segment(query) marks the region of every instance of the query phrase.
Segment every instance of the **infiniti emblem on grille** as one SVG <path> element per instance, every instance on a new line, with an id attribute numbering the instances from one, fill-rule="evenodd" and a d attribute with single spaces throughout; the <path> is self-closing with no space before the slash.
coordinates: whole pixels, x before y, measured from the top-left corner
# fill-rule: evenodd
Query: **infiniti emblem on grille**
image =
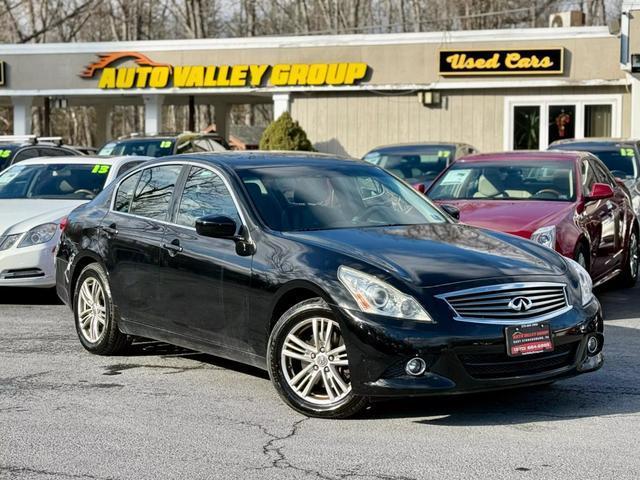
<path id="1" fill-rule="evenodd" d="M 532 300 L 527 297 L 519 296 L 514 298 L 509 302 L 508 307 L 512 310 L 519 312 L 523 312 L 527 311 L 531 308 L 533 304 Z"/>

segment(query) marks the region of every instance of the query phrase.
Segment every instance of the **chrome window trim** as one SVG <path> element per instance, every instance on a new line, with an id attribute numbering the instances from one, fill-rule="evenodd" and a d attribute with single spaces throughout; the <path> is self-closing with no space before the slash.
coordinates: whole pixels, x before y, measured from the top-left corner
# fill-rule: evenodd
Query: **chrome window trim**
<path id="1" fill-rule="evenodd" d="M 142 172 L 144 170 L 162 166 L 170 166 L 175 165 L 183 167 L 188 165 L 209 170 L 220 177 L 231 196 L 243 226 L 248 227 L 246 228 L 247 240 L 249 243 L 254 244 L 249 231 L 246 217 L 235 192 L 228 180 L 220 169 L 214 166 L 192 161 L 184 160 L 168 160 L 165 162 L 161 162 L 150 165 L 142 165 L 127 173 L 124 177 L 117 180 L 111 199 L 110 198 L 109 212 L 119 215 L 123 215 L 144 220 L 156 222 L 166 225 L 196 231 L 195 227 L 191 227 L 171 222 L 149 218 L 139 215 L 114 210 L 114 204 L 119 189 L 122 183 L 130 177 Z"/>
<path id="2" fill-rule="evenodd" d="M 459 322 L 503 325 L 521 325 L 543 321 L 556 317 L 570 311 L 573 307 L 568 298 L 566 284 L 557 282 L 518 282 L 516 283 L 510 283 L 485 286 L 459 290 L 438 295 L 434 297 L 445 301 L 454 314 L 453 319 Z M 565 300 L 565 307 L 549 313 L 524 319 L 474 318 L 476 317 L 463 317 L 458 315 L 454 307 L 449 303 L 448 299 L 454 299 L 457 297 L 487 292 L 496 292 L 513 289 L 534 288 L 537 287 L 551 287 L 562 288 Z"/>

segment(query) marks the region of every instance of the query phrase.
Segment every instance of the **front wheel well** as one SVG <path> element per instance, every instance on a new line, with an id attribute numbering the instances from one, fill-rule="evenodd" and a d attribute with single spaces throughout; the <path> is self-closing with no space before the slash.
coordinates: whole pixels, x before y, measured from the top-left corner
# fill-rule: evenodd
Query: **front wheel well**
<path id="1" fill-rule="evenodd" d="M 303 301 L 323 296 L 308 288 L 300 287 L 288 291 L 279 298 L 273 309 L 269 327 L 269 335 L 273 328 L 282 315 L 288 310 L 297 304 Z"/>

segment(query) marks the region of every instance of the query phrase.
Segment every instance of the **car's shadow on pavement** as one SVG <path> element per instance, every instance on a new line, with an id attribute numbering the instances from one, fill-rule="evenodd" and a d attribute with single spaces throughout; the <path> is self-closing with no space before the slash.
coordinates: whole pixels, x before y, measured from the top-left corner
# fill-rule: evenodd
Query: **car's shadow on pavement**
<path id="1" fill-rule="evenodd" d="M 269 380 L 267 372 L 255 367 L 230 360 L 177 346 L 153 340 L 142 338 L 136 338 L 125 354 L 129 361 L 133 360 L 137 357 L 154 356 L 163 359 L 167 359 L 173 357 L 178 357 L 208 364 L 217 367 Z"/>
<path id="2" fill-rule="evenodd" d="M 0 287 L 0 305 L 5 305 L 9 304 L 18 305 L 61 305 L 62 301 L 58 297 L 54 288 L 29 288 L 7 287 Z"/>

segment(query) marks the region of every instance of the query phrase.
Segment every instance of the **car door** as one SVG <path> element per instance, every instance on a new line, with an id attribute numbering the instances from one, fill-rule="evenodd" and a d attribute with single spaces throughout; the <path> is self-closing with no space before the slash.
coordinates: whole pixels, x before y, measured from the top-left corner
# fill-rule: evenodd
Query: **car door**
<path id="1" fill-rule="evenodd" d="M 591 274 L 592 278 L 598 278 L 606 274 L 611 268 L 616 249 L 616 234 L 617 224 L 614 199 L 591 200 L 588 197 L 595 183 L 607 183 L 602 171 L 597 165 L 596 160 L 592 158 L 583 158 L 582 163 L 582 186 L 585 199 L 584 210 L 581 220 L 591 239 Z"/>
<path id="2" fill-rule="evenodd" d="M 613 260 L 611 267 L 619 266 L 623 260 L 623 255 L 625 228 L 626 221 L 625 216 L 626 211 L 625 204 L 630 201 L 626 188 L 619 185 L 615 178 L 602 161 L 594 157 L 593 161 L 597 172 L 598 179 L 601 183 L 605 183 L 611 187 L 615 195 L 609 199 L 608 206 L 613 216 L 614 226 L 612 238 L 609 240 L 612 245 Z"/>
<path id="3" fill-rule="evenodd" d="M 163 277 L 161 282 L 163 310 L 170 321 L 169 329 L 173 332 L 193 337 L 215 345 L 224 345 L 233 349 L 245 351 L 249 350 L 245 325 L 248 293 L 250 286 L 252 256 L 239 256 L 234 240 L 205 237 L 198 235 L 195 229 L 196 220 L 207 215 L 227 216 L 235 220 L 239 228 L 243 223 L 239 207 L 230 190 L 230 185 L 220 172 L 200 166 L 191 166 L 183 181 L 180 198 L 176 201 L 172 224 L 167 226 L 163 241 L 165 247 L 162 252 Z"/>
<path id="4" fill-rule="evenodd" d="M 106 257 L 106 266 L 110 276 L 113 297 L 123 320 L 157 327 L 161 327 L 165 322 L 163 312 L 158 309 L 158 296 L 162 293 L 157 289 L 159 274 L 161 245 L 176 184 L 182 169 L 182 165 L 159 165 L 148 168 L 127 177 L 118 185 L 111 209 L 101 222 L 101 227 Z"/>

